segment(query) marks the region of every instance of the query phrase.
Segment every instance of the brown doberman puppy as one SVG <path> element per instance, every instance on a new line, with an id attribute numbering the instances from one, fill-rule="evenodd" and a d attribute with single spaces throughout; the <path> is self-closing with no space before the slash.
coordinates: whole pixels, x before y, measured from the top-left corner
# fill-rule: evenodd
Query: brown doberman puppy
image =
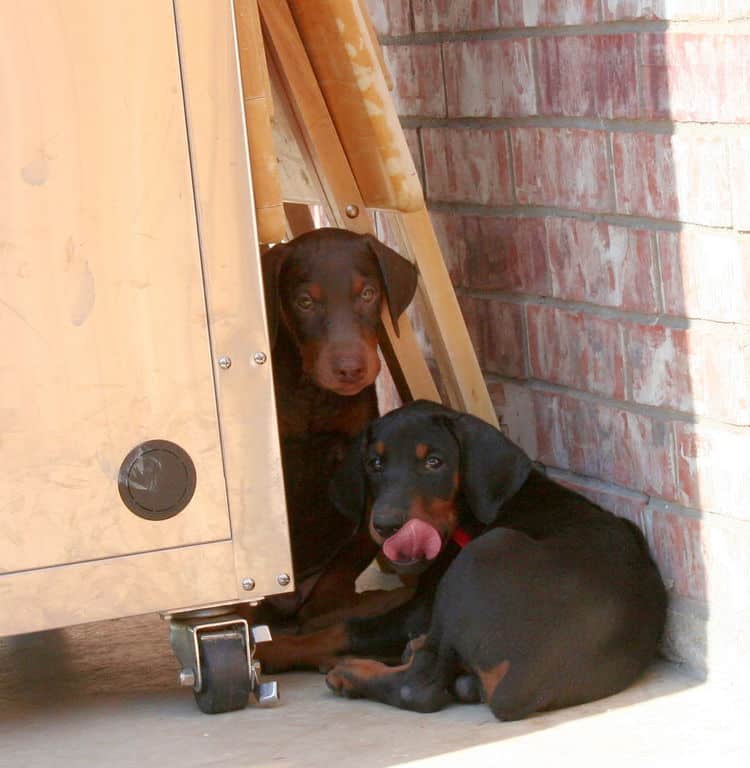
<path id="1" fill-rule="evenodd" d="M 415 295 L 418 274 L 412 264 L 370 235 L 361 235 L 329 227 L 307 233 L 269 250 L 264 256 L 265 287 L 291 542 L 297 589 L 295 593 L 268 601 L 285 615 L 305 619 L 351 604 L 355 599 L 354 580 L 375 556 L 378 547 L 335 510 L 328 495 L 328 483 L 352 440 L 378 413 L 374 382 L 379 371 L 378 334 L 381 330 L 381 313 L 385 301 L 396 330 L 399 317 Z"/>
<path id="2" fill-rule="evenodd" d="M 270 662 L 280 668 L 290 663 L 331 666 L 326 682 L 335 693 L 350 697 L 364 697 L 420 712 L 436 711 L 452 700 L 486 701 L 497 719 L 514 720 L 538 711 L 578 704 L 613 694 L 634 682 L 654 657 L 665 622 L 666 592 L 639 528 L 605 511 L 534 469 L 528 456 L 493 427 L 476 418 L 430 403 L 416 402 L 373 422 L 355 443 L 333 481 L 332 494 L 341 511 L 359 520 L 399 572 L 422 574 L 414 599 L 382 616 L 350 620 L 306 636 L 283 639 Z M 344 653 L 383 658 L 399 656 L 406 646 L 406 662 L 392 667 L 370 659 L 335 659 Z"/>

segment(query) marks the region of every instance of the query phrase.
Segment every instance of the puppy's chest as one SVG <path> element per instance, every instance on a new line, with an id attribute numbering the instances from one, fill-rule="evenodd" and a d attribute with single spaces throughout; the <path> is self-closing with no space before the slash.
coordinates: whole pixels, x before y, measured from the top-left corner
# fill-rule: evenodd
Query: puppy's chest
<path id="1" fill-rule="evenodd" d="M 279 424 L 282 437 L 301 437 L 324 433 L 341 433 L 351 438 L 361 432 L 370 421 L 378 416 L 377 403 L 374 387 L 370 386 L 355 396 L 345 397 L 324 390 L 311 383 L 302 383 L 292 388 L 284 387 L 281 391 L 277 391 L 277 401 L 279 412 Z"/>

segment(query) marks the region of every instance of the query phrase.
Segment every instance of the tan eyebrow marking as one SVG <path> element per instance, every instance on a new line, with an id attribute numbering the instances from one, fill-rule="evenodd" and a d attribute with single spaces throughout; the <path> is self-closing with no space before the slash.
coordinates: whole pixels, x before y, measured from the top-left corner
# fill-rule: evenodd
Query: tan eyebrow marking
<path id="1" fill-rule="evenodd" d="M 427 445 L 423 443 L 418 443 L 416 447 L 415 453 L 417 459 L 422 460 L 426 457 L 429 449 Z"/>
<path id="2" fill-rule="evenodd" d="M 313 299 L 317 301 L 320 301 L 322 297 L 322 289 L 320 285 L 316 283 L 312 283 L 307 288 L 308 292 Z"/>
<path id="3" fill-rule="evenodd" d="M 375 452 L 380 456 L 384 455 L 385 451 L 385 446 L 383 442 L 381 441 L 377 441 L 374 445 Z"/>

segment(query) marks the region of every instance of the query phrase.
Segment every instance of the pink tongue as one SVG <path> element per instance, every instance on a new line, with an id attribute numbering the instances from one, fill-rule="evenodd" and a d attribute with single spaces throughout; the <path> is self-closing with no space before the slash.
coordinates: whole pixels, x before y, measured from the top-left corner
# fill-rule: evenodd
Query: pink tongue
<path id="1" fill-rule="evenodd" d="M 428 560 L 434 559 L 439 553 L 442 547 L 442 541 L 439 533 L 434 527 L 425 522 L 418 519 L 412 519 L 383 543 L 383 552 L 388 559 L 394 562 L 401 562 L 415 560 L 419 558 L 424 558 Z"/>

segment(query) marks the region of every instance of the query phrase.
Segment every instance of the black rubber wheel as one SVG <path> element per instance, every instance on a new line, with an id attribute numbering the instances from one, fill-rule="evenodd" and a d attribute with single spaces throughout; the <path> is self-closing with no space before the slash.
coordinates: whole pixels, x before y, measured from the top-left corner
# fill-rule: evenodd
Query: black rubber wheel
<path id="1" fill-rule="evenodd" d="M 247 705 L 251 688 L 246 649 L 241 634 L 233 635 L 219 632 L 202 634 L 199 639 L 201 661 L 202 689 L 194 694 L 198 706 L 205 714 L 215 714 L 244 709 Z"/>

